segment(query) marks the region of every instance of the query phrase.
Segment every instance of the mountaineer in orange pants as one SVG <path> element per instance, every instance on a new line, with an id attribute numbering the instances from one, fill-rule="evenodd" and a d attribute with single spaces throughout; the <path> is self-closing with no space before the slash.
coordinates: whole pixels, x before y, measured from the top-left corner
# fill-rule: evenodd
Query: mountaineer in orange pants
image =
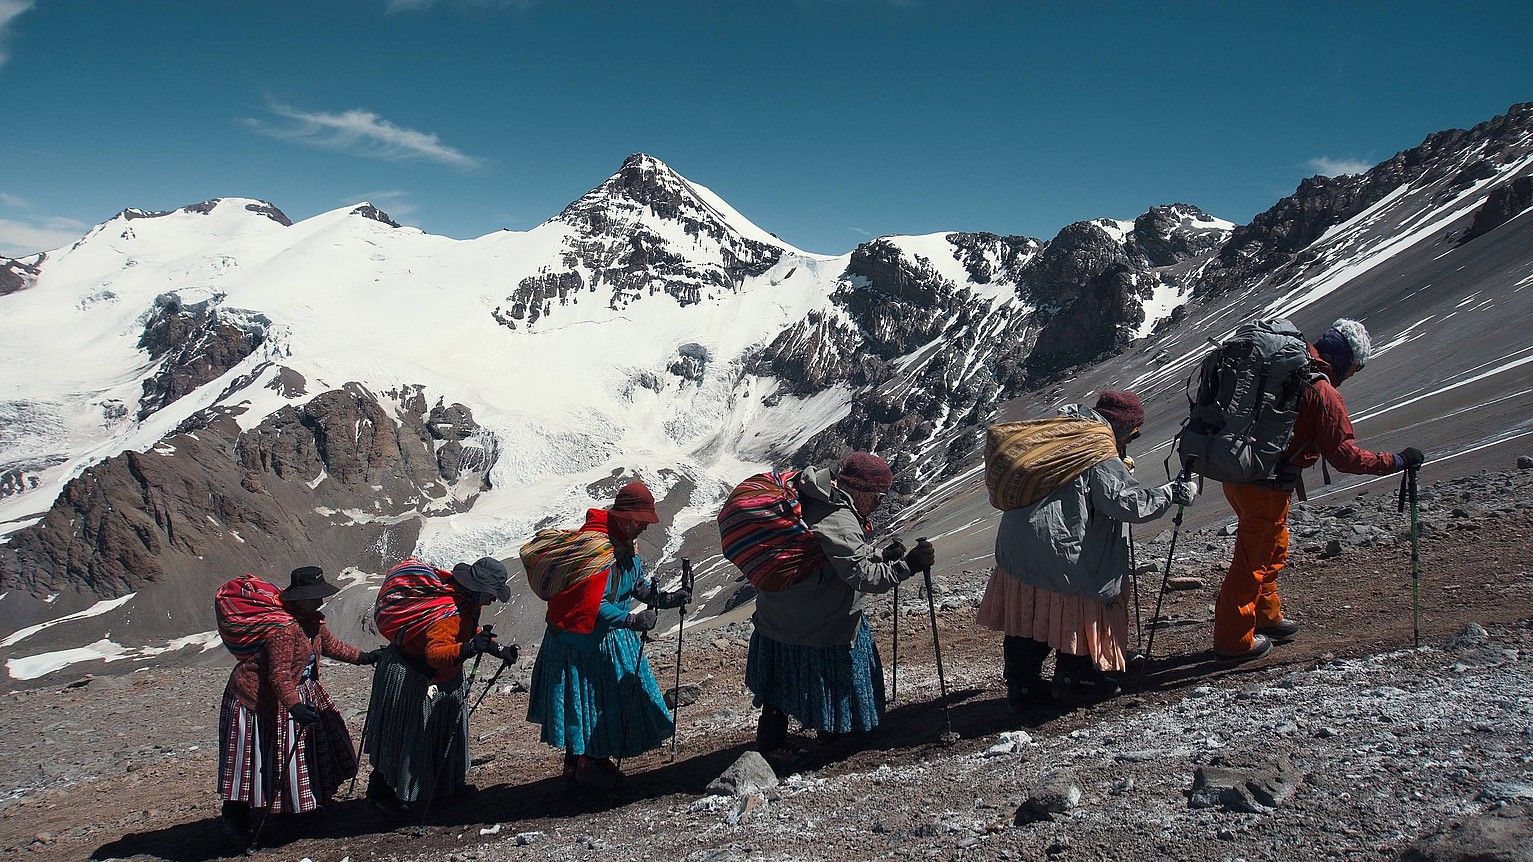
<path id="1" fill-rule="evenodd" d="M 1385 475 L 1423 463 L 1423 452 L 1411 446 L 1396 454 L 1372 452 L 1356 445 L 1351 421 L 1337 387 L 1366 364 L 1371 352 L 1370 337 L 1361 323 L 1341 318 L 1309 348 L 1313 369 L 1324 376 L 1303 391 L 1292 437 L 1280 460 L 1276 479 L 1256 484 L 1226 484 L 1223 490 L 1238 518 L 1235 551 L 1215 608 L 1214 647 L 1220 658 L 1233 663 L 1265 656 L 1275 642 L 1288 642 L 1298 634 L 1299 624 L 1283 616 L 1276 578 L 1286 565 L 1289 536 L 1287 524 L 1291 492 L 1302 487 L 1301 472 L 1323 458 L 1339 471 L 1356 474 Z"/>

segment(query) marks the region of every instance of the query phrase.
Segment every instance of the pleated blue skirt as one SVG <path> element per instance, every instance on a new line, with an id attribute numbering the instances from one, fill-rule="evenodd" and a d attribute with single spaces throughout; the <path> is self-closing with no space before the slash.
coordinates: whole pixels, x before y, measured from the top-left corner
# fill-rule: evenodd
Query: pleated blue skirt
<path id="1" fill-rule="evenodd" d="M 804 727 L 832 733 L 870 731 L 878 726 L 885 711 L 885 692 L 880 659 L 868 625 L 864 619 L 852 644 L 845 646 L 814 647 L 784 644 L 755 632 L 751 639 L 746 670 L 746 682 L 757 707 L 769 702 L 799 721 Z"/>
<path id="2" fill-rule="evenodd" d="M 634 756 L 657 747 L 674 733 L 674 720 L 647 660 L 642 657 L 640 639 L 631 629 L 614 629 L 593 644 L 578 644 L 549 628 L 545 635 L 533 669 L 527 719 L 541 726 L 540 740 L 567 752 L 599 758 Z"/>

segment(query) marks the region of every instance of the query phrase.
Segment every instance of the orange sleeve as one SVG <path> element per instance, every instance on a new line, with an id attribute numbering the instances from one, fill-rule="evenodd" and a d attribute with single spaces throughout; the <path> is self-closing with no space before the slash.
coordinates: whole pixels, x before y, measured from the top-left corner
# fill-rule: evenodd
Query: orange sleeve
<path id="1" fill-rule="evenodd" d="M 462 664 L 461 645 L 473 636 L 471 631 L 465 636 L 463 632 L 465 619 L 455 615 L 440 620 L 433 624 L 426 633 L 424 655 L 427 664 L 434 669 L 441 671 L 455 668 Z"/>

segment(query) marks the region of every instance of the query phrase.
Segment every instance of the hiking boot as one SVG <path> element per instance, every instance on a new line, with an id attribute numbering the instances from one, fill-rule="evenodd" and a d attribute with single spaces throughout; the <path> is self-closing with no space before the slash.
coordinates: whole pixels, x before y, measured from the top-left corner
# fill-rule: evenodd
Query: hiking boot
<path id="1" fill-rule="evenodd" d="M 1258 659 L 1263 657 L 1271 651 L 1273 644 L 1272 640 L 1262 633 L 1254 636 L 1252 648 L 1242 653 L 1233 654 L 1217 653 L 1219 664 L 1231 666 Z"/>
<path id="2" fill-rule="evenodd" d="M 623 786 L 626 777 L 617 768 L 611 759 L 606 758 L 600 759 L 582 755 L 577 757 L 573 777 L 574 783 L 598 789 L 612 790 Z"/>
<path id="3" fill-rule="evenodd" d="M 1301 627 L 1298 622 L 1285 618 L 1269 624 L 1257 627 L 1255 633 L 1265 636 L 1275 644 L 1282 644 L 1290 642 L 1296 637 Z"/>
<path id="4" fill-rule="evenodd" d="M 785 712 L 770 704 L 764 704 L 758 722 L 756 734 L 757 751 L 764 754 L 784 745 L 788 736 L 789 718 Z"/>
<path id="5" fill-rule="evenodd" d="M 561 777 L 565 782 L 573 782 L 575 778 L 576 768 L 578 756 L 570 752 L 565 752 Z"/>
<path id="6" fill-rule="evenodd" d="M 1118 681 L 1106 675 L 1095 666 L 1095 662 L 1088 656 L 1062 654 L 1057 657 L 1052 690 L 1053 697 L 1060 698 L 1103 700 L 1116 696 L 1122 690 Z"/>
<path id="7" fill-rule="evenodd" d="M 1039 677 L 1034 681 L 1007 683 L 1007 706 L 1014 713 L 1023 713 L 1037 707 L 1052 703 L 1054 698 L 1049 686 Z"/>
<path id="8" fill-rule="evenodd" d="M 250 808 L 247 803 L 235 801 L 225 801 L 222 806 L 221 819 L 224 828 L 228 835 L 236 841 L 247 843 L 252 839 L 252 833 L 250 815 Z"/>
<path id="9" fill-rule="evenodd" d="M 409 805 L 399 799 L 387 782 L 374 770 L 369 777 L 366 794 L 367 801 L 373 808 L 383 815 L 393 817 L 407 815 L 410 809 Z"/>

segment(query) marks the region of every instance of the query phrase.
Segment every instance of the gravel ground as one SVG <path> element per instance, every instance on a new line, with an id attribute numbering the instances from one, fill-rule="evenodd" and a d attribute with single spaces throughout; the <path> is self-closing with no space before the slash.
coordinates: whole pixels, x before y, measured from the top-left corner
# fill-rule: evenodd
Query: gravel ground
<path id="1" fill-rule="evenodd" d="M 822 765 L 754 795 L 707 797 L 703 788 L 747 749 L 755 719 L 741 682 L 749 622 L 689 631 L 682 680 L 698 687 L 699 701 L 683 709 L 679 757 L 673 764 L 664 750 L 629 761 L 630 787 L 607 796 L 569 790 L 557 778 L 559 755 L 538 744 L 512 670 L 474 718 L 477 798 L 434 814 L 420 833 L 383 819 L 346 795 L 324 814 L 271 825 L 261 858 L 299 860 L 687 859 L 708 860 L 824 858 L 1093 859 L 1145 854 L 1206 859 L 1393 859 L 1431 834 L 1448 849 L 1426 859 L 1464 858 L 1474 840 L 1533 850 L 1527 810 L 1533 803 L 1533 704 L 1526 694 L 1533 667 L 1533 581 L 1525 555 L 1533 536 L 1533 471 L 1470 477 L 1423 493 L 1423 647 L 1411 649 L 1409 554 L 1391 492 L 1375 492 L 1296 511 L 1294 565 L 1282 582 L 1287 612 L 1306 625 L 1303 638 L 1237 670 L 1218 668 L 1207 651 L 1211 608 L 1232 541 L 1219 526 L 1183 535 L 1173 575 L 1192 580 L 1167 596 L 1149 689 L 1094 705 L 1066 705 L 1013 717 L 1001 701 L 997 636 L 972 624 L 987 572 L 972 570 L 937 579 L 936 589 L 953 727 L 963 738 L 950 748 L 935 742 L 943 727 L 924 596 L 902 589 L 900 697 L 880 731 L 841 750 L 817 749 Z M 216 821 L 213 748 L 223 671 L 206 668 L 156 668 L 67 688 L 33 688 L 0 696 L 0 856 L 29 859 L 108 858 L 206 860 L 233 854 Z M 366 704 L 365 670 L 327 666 L 326 683 L 355 729 Z M 649 653 L 662 680 L 672 680 L 675 641 L 658 641 Z M 887 659 L 890 603 L 879 600 L 873 618 Z M 1148 624 L 1160 572 L 1146 573 L 1140 584 Z M 1147 571 L 1165 547 L 1162 536 L 1140 550 Z M 1192 794 L 1200 769 L 1209 788 Z"/>

